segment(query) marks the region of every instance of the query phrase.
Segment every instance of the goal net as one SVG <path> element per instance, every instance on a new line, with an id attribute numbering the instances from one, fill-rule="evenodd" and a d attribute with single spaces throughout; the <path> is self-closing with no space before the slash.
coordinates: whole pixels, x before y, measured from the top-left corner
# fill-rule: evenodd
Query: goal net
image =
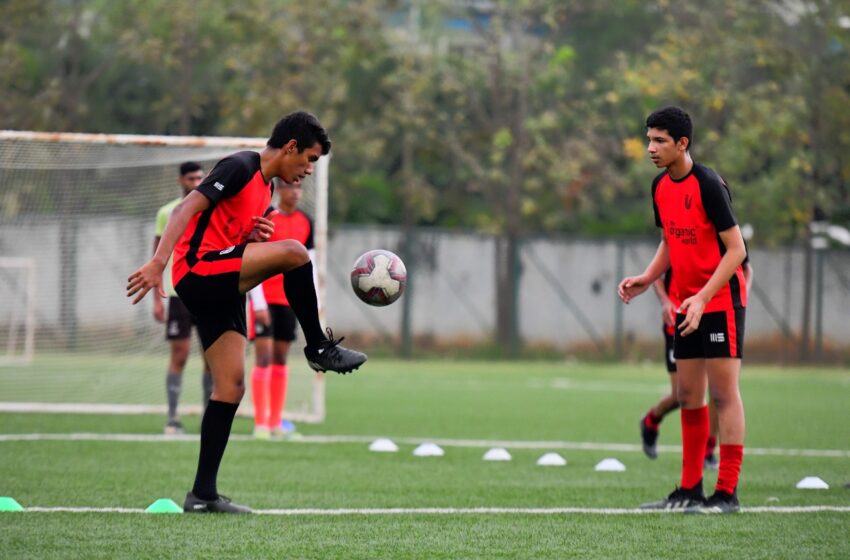
<path id="1" fill-rule="evenodd" d="M 165 413 L 165 376 L 169 354 L 164 325 L 154 320 L 151 293 L 135 307 L 125 295 L 127 277 L 152 255 L 157 209 L 180 195 L 178 167 L 184 161 L 197 161 L 207 173 L 219 159 L 238 150 L 261 150 L 266 139 L 244 138 L 113 135 L 0 131 L 0 332 L 0 410 L 141 413 Z M 317 422 L 324 420 L 324 378 L 311 372 L 297 343 L 292 349 L 285 417 L 296 421 Z M 328 156 L 320 159 L 315 174 L 302 182 L 304 194 L 301 207 L 314 218 L 320 302 L 323 297 L 326 257 Z M 192 349 L 184 375 L 181 414 L 199 412 L 202 399 L 200 345 L 193 331 Z M 250 398 L 247 392 L 239 413 L 251 414 Z M 249 347 L 245 371 L 253 366 L 253 347 Z"/>

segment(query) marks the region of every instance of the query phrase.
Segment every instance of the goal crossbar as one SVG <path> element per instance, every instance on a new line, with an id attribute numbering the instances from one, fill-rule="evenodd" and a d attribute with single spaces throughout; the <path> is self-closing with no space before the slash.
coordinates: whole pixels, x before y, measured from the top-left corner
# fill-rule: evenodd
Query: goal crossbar
<path id="1" fill-rule="evenodd" d="M 267 139 L 258 137 L 213 137 L 191 136 L 151 135 L 85 133 L 24 131 L 11 130 L 0 130 L 0 140 L 14 140 L 48 142 L 64 142 L 115 145 L 137 145 L 158 146 L 191 147 L 261 148 L 266 145 Z"/>

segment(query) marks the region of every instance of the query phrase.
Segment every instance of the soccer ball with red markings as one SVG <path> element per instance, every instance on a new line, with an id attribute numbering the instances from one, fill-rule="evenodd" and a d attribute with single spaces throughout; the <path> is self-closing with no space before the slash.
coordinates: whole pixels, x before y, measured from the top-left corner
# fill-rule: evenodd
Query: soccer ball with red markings
<path id="1" fill-rule="evenodd" d="M 366 252 L 357 259 L 350 275 L 352 288 L 357 297 L 369 305 L 378 306 L 386 306 L 398 300 L 404 292 L 407 281 L 406 267 L 400 258 L 390 251 L 377 249 Z"/>

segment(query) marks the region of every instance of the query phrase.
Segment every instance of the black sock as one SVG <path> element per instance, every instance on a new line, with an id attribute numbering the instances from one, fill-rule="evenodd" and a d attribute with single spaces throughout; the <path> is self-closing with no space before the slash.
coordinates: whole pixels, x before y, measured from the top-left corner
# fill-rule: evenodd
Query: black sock
<path id="1" fill-rule="evenodd" d="M 284 290 L 289 304 L 293 310 L 303 331 L 308 346 L 315 346 L 326 339 L 320 323 L 318 311 L 318 302 L 313 281 L 313 269 L 312 264 L 309 260 L 306 264 L 284 273 Z"/>
<path id="2" fill-rule="evenodd" d="M 210 400 L 204 414 L 201 427 L 201 441 L 198 466 L 196 477 L 192 491 L 196 497 L 206 500 L 212 500 L 218 498 L 216 482 L 219 466 L 229 438 L 232 424 L 238 405 L 214 400 Z"/>

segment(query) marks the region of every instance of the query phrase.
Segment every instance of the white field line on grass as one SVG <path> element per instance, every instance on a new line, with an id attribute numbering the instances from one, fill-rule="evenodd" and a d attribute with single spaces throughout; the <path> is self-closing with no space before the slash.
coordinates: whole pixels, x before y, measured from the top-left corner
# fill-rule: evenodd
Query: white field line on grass
<path id="1" fill-rule="evenodd" d="M 390 437 L 395 443 L 406 445 L 417 445 L 428 442 L 445 447 L 470 448 L 484 448 L 501 447 L 509 449 L 553 450 L 576 450 L 630 452 L 642 452 L 642 446 L 635 444 L 586 442 L 467 439 L 424 438 L 420 437 Z M 23 441 L 89 441 L 122 442 L 198 442 L 198 434 L 169 435 L 155 434 L 68 433 L 22 433 L 20 434 L 0 434 L 0 442 Z M 791 449 L 746 447 L 745 454 L 753 456 L 788 456 L 811 457 L 850 458 L 850 450 L 824 449 Z M 313 444 L 368 444 L 382 436 L 346 435 L 314 435 L 302 437 L 296 440 L 284 440 L 280 443 Z M 682 451 L 680 446 L 660 445 L 658 450 L 673 453 Z M 232 435 L 230 441 L 256 441 L 251 435 Z"/>
<path id="2" fill-rule="evenodd" d="M 555 515 L 578 514 L 605 515 L 630 515 L 674 513 L 681 515 L 682 511 L 662 510 L 644 510 L 633 508 L 591 508 L 573 507 L 551 508 L 490 507 L 468 508 L 351 508 L 329 509 L 308 508 L 300 509 L 277 509 L 255 510 L 254 513 L 262 515 L 295 516 L 389 515 L 492 515 L 507 514 L 530 515 Z M 850 506 L 800 506 L 798 507 L 758 507 L 742 508 L 742 513 L 778 513 L 785 514 L 827 512 L 850 513 Z M 144 509 L 134 508 L 100 507 L 27 507 L 24 512 L 61 513 L 144 513 Z"/>
<path id="3" fill-rule="evenodd" d="M 106 415 L 139 414 L 154 414 L 161 415 L 167 413 L 167 406 L 163 404 L 156 405 L 134 404 L 75 403 L 12 402 L 0 402 L 0 412 L 7 413 L 65 414 Z M 314 423 L 318 421 L 315 413 L 291 412 L 287 412 L 286 418 L 296 422 Z M 204 412 L 200 404 L 188 404 L 181 406 L 181 415 L 187 415 L 199 416 Z M 237 416 L 253 417 L 253 406 L 240 406 L 237 412 Z"/>
<path id="4" fill-rule="evenodd" d="M 0 401 L 0 412 L 17 413 L 61 414 L 164 414 L 168 407 L 164 404 L 79 403 L 65 403 Z M 659 395 L 669 390 L 669 385 L 656 382 L 647 382 L 586 381 L 560 377 L 552 379 L 532 378 L 527 381 L 527 386 L 533 389 L 549 389 L 573 391 L 640 393 Z M 181 413 L 185 415 L 200 415 L 204 411 L 200 405 L 189 404 L 181 406 Z M 238 408 L 237 414 L 241 416 L 253 416 L 253 407 L 247 402 Z M 286 417 L 295 421 L 310 421 L 309 415 L 289 412 Z M 484 383 L 475 382 L 466 386 L 466 389 L 484 387 Z"/>

